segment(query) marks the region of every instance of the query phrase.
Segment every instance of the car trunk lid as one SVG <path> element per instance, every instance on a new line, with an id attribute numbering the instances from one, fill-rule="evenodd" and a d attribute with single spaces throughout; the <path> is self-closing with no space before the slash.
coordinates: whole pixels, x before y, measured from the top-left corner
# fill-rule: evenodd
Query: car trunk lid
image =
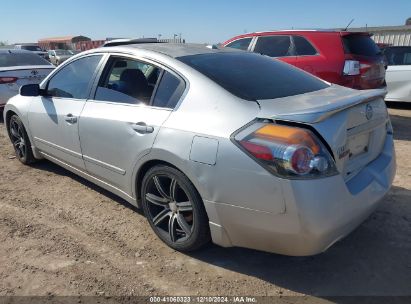
<path id="1" fill-rule="evenodd" d="M 365 166 L 379 155 L 383 147 L 385 140 L 388 115 L 384 100 L 385 90 L 374 90 L 358 91 L 333 85 L 326 89 L 305 94 L 270 100 L 259 100 L 260 108 L 259 118 L 270 119 L 287 123 L 303 123 L 318 132 L 328 145 L 334 157 L 338 169 L 343 175 L 347 181 L 354 176 Z"/>

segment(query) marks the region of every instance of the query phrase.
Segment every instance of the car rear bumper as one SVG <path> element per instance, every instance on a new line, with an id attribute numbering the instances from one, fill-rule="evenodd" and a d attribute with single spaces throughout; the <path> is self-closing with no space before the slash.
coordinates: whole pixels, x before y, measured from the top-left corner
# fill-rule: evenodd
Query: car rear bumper
<path id="1" fill-rule="evenodd" d="M 283 180 L 283 190 L 286 207 L 285 214 L 275 214 L 237 207 L 230 204 L 205 201 L 206 209 L 209 215 L 211 232 L 214 242 L 223 246 L 238 246 L 295 256 L 304 256 L 317 254 L 326 250 L 336 242 L 347 235 L 362 223 L 378 206 L 390 189 L 395 173 L 396 167 L 392 136 L 388 136 L 382 153 L 356 176 L 346 183 L 340 175 L 314 180 Z"/>

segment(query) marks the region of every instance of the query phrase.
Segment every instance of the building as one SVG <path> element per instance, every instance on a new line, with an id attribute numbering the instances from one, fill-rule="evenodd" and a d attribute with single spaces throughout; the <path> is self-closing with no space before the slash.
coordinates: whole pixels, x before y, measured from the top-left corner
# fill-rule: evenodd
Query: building
<path id="1" fill-rule="evenodd" d="M 66 37 L 62 37 L 44 38 L 39 40 L 38 43 L 41 48 L 44 49 L 48 50 L 53 49 L 76 49 L 76 43 L 86 41 L 91 41 L 91 39 L 87 37 L 83 36 L 64 36 Z"/>
<path id="2" fill-rule="evenodd" d="M 356 28 L 349 28 L 349 31 L 360 32 L 368 32 L 373 34 L 372 38 L 376 43 L 380 45 L 401 46 L 411 46 L 411 18 L 408 18 L 405 25 L 395 26 L 368 27 Z"/>

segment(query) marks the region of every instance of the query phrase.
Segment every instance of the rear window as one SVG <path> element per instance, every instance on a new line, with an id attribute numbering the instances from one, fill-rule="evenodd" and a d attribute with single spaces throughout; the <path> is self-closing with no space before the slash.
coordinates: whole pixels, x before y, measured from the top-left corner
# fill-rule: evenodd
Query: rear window
<path id="1" fill-rule="evenodd" d="M 375 43 L 369 36 L 363 35 L 350 35 L 342 37 L 344 46 L 344 50 L 346 54 L 350 54 L 366 56 L 375 56 L 381 54 L 381 50 L 379 48 Z"/>
<path id="2" fill-rule="evenodd" d="M 0 67 L 20 66 L 33 65 L 50 65 L 50 63 L 36 54 L 32 53 L 15 53 L 11 52 L 13 53 L 0 53 Z"/>
<path id="3" fill-rule="evenodd" d="M 249 100 L 271 99 L 301 94 L 316 91 L 329 87 L 326 83 L 300 70 L 289 65 L 262 55 L 251 53 L 220 53 L 204 54 L 185 56 L 176 58 L 195 69 L 211 79 L 228 91 L 241 98 Z"/>

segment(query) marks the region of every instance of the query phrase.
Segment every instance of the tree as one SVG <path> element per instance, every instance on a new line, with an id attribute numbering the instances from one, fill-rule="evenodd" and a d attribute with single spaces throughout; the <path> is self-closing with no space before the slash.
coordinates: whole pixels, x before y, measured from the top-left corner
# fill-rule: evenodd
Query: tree
<path id="1" fill-rule="evenodd" d="M 4 46 L 8 45 L 8 42 L 6 41 L 0 41 L 0 46 Z"/>
<path id="2" fill-rule="evenodd" d="M 411 17 L 407 19 L 405 25 L 411 25 Z"/>

